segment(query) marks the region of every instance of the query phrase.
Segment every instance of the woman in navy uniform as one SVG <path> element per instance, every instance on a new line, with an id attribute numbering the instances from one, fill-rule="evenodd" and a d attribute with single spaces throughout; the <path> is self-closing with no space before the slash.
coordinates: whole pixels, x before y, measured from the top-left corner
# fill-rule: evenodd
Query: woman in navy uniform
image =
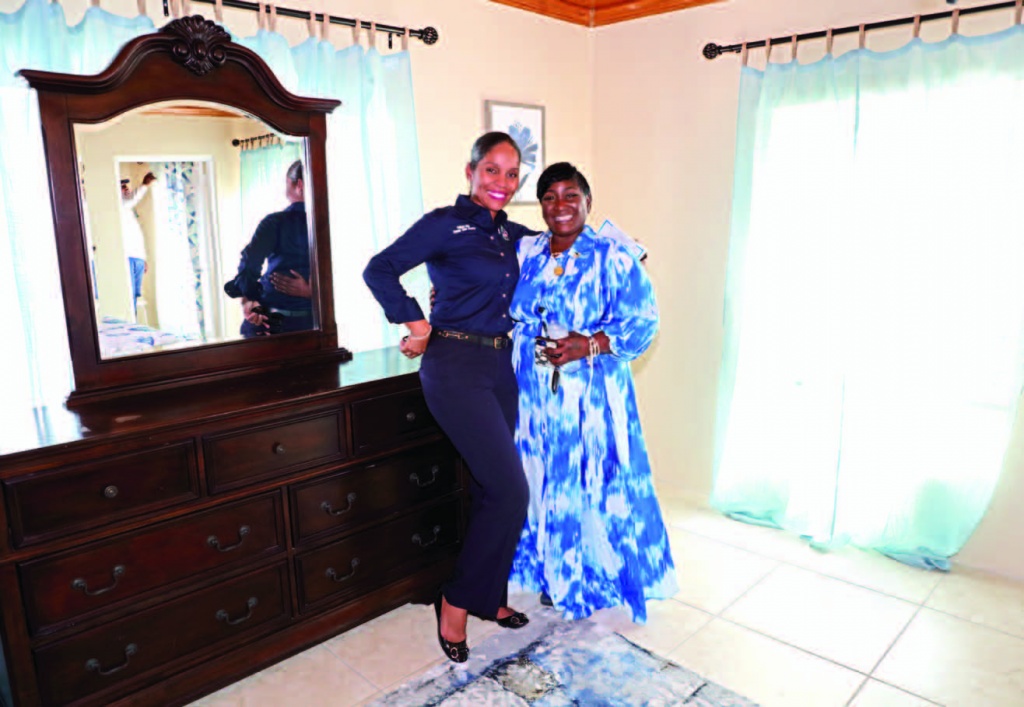
<path id="1" fill-rule="evenodd" d="M 399 348 L 409 358 L 425 354 L 419 374 L 428 408 L 470 466 L 472 504 L 466 538 L 454 572 L 435 603 L 439 642 L 446 655 L 455 662 L 467 661 L 466 627 L 467 613 L 493 619 L 507 629 L 525 626 L 528 617 L 507 607 L 507 581 L 529 502 L 529 490 L 514 438 L 517 414 L 518 390 L 511 359 L 509 307 L 519 276 L 515 242 L 532 231 L 508 220 L 504 209 L 519 187 L 520 150 L 507 133 L 490 132 L 476 140 L 466 170 L 470 195 L 460 195 L 454 205 L 429 212 L 391 245 L 370 260 L 363 277 L 391 323 L 403 323 L 410 329 Z M 402 274 L 425 262 L 436 294 L 429 324 L 416 300 L 408 296 L 398 281 Z"/>

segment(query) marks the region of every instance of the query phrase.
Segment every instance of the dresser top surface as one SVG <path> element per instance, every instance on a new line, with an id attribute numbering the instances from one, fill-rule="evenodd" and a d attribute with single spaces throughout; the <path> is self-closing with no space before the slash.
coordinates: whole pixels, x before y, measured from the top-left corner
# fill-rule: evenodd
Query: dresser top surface
<path id="1" fill-rule="evenodd" d="M 0 427 L 0 457 L 66 445 L 88 440 L 132 434 L 281 405 L 327 397 L 350 388 L 416 373 L 419 368 L 419 360 L 409 360 L 396 347 L 355 354 L 350 362 L 324 361 L 182 387 L 92 404 L 71 410 L 51 407 L 5 411 L 4 420 Z"/>

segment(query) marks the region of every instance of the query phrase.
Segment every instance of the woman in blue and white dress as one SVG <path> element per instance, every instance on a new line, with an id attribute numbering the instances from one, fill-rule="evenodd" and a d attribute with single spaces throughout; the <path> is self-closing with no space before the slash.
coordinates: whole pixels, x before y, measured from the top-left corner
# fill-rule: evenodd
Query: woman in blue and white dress
<path id="1" fill-rule="evenodd" d="M 671 597 L 677 590 L 675 572 L 641 428 L 629 362 L 644 353 L 657 333 L 658 315 L 652 284 L 632 249 L 618 240 L 599 236 L 585 223 L 591 204 L 590 188 L 584 176 L 568 163 L 557 163 L 541 174 L 537 190 L 548 232 L 519 241 L 521 275 L 510 309 L 515 322 L 513 359 L 520 392 L 516 440 L 530 487 L 530 507 L 509 580 L 514 587 L 544 593 L 567 619 L 581 619 L 600 609 L 625 605 L 636 623 L 646 622 L 645 600 Z"/>

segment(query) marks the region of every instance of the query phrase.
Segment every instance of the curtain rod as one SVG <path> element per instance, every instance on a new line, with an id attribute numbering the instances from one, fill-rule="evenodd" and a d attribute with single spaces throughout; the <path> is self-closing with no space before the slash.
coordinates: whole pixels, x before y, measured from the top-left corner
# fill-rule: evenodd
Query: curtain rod
<path id="1" fill-rule="evenodd" d="M 283 7 L 275 6 L 276 15 L 294 18 L 322 22 L 325 14 Z M 434 45 L 439 39 L 438 31 L 433 27 L 429 26 L 422 29 L 409 31 L 410 36 L 420 39 L 427 45 Z M 242 0 L 222 0 L 222 6 L 229 8 L 260 12 L 261 3 Z M 395 35 L 405 35 L 406 28 L 392 25 L 376 24 L 375 30 L 387 33 L 389 49 L 392 47 L 392 40 Z M 334 24 L 351 27 L 355 27 L 357 20 L 349 18 L 328 15 L 330 24 Z M 169 0 L 162 0 L 163 13 L 166 18 L 170 16 Z M 190 0 L 194 2 L 212 5 L 217 5 L 216 0 Z M 371 21 L 361 21 L 361 28 L 371 29 Z"/>
<path id="2" fill-rule="evenodd" d="M 741 53 L 744 44 L 721 45 L 709 42 L 702 50 L 703 56 L 710 61 L 725 53 Z M 1014 8 L 1018 4 L 1014 0 L 960 9 L 959 16 Z M 863 25 L 864 30 L 868 31 L 911 24 L 917 22 L 917 16 L 901 18 L 870 23 Z M 951 18 L 957 10 L 951 10 L 922 15 L 918 16 L 922 22 Z M 795 35 L 796 41 L 825 38 L 828 34 L 827 29 Z M 861 24 L 832 29 L 833 36 L 861 31 Z M 770 40 L 772 46 L 791 43 L 795 37 L 791 35 Z M 757 48 L 766 46 L 768 39 L 745 43 L 748 49 Z"/>
<path id="3" fill-rule="evenodd" d="M 243 148 L 248 146 L 250 144 L 263 140 L 267 140 L 272 138 L 276 138 L 280 139 L 279 136 L 273 133 L 268 133 L 247 138 L 239 139 L 232 139 L 231 144 L 236 147 L 242 146 Z"/>

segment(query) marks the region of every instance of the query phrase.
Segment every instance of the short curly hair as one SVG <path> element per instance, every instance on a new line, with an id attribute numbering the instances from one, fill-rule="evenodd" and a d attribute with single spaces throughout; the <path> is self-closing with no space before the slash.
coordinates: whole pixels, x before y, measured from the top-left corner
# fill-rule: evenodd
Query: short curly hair
<path id="1" fill-rule="evenodd" d="M 586 178 L 575 166 L 568 162 L 558 162 L 547 167 L 540 176 L 537 183 L 537 200 L 542 200 L 543 196 L 555 182 L 574 180 L 587 199 L 592 199 L 591 188 Z"/>

